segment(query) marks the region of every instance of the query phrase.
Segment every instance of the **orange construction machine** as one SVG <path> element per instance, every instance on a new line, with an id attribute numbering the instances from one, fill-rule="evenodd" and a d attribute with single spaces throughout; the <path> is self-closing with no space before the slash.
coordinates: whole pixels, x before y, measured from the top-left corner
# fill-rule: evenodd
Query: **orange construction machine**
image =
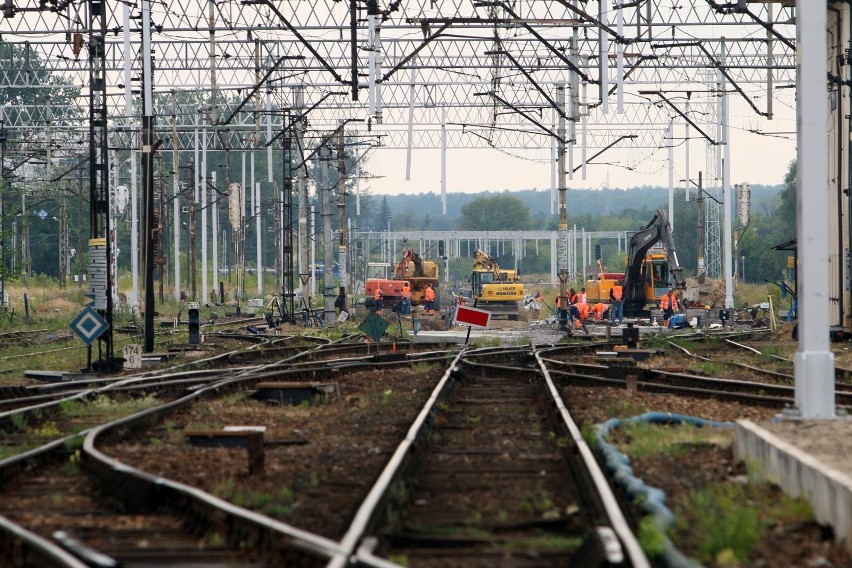
<path id="1" fill-rule="evenodd" d="M 438 264 L 431 260 L 422 260 L 419 255 L 411 249 L 406 249 L 403 253 L 401 260 L 395 265 L 392 278 L 367 278 L 365 285 L 365 294 L 367 298 L 373 298 L 376 288 L 382 289 L 384 307 L 391 309 L 399 304 L 405 291 L 410 292 L 411 305 L 415 307 L 424 303 L 424 294 L 428 284 L 432 285 L 435 295 L 434 305 L 437 310 L 440 303 L 438 277 Z"/>

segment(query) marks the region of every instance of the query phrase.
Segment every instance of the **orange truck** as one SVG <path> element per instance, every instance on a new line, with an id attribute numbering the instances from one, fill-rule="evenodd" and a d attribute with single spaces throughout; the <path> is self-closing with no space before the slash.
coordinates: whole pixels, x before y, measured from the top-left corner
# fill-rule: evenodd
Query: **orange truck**
<path id="1" fill-rule="evenodd" d="M 384 307 L 390 309 L 397 305 L 401 300 L 404 290 L 410 293 L 411 287 L 409 282 L 405 280 L 389 279 L 380 279 L 367 279 L 365 283 L 365 295 L 368 299 L 375 297 L 375 292 L 377 288 L 381 289 L 383 298 L 383 303 Z"/>

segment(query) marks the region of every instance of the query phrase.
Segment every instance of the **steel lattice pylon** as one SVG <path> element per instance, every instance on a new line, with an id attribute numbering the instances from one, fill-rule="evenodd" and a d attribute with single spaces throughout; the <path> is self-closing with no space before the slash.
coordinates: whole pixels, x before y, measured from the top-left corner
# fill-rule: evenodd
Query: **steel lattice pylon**
<path id="1" fill-rule="evenodd" d="M 722 274 L 722 246 L 720 222 L 722 194 L 720 173 L 721 169 L 721 145 L 708 143 L 706 146 L 707 192 L 711 198 L 705 201 L 705 219 L 706 269 L 707 275 L 713 278 L 719 278 Z M 714 132 L 716 141 L 721 139 L 721 124 L 719 120 L 718 100 L 719 98 L 720 84 L 716 76 L 711 76 L 708 81 L 708 89 L 710 96 L 706 109 L 707 117 L 714 121 Z"/>

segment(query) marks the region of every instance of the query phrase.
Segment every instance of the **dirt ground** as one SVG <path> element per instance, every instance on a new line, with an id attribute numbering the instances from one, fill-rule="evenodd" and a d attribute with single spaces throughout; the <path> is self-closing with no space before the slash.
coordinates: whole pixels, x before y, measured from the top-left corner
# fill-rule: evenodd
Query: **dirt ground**
<path id="1" fill-rule="evenodd" d="M 352 516 L 406 432 L 444 371 L 443 366 L 416 366 L 343 374 L 336 380 L 340 393 L 325 400 L 293 406 L 272 404 L 237 395 L 218 400 L 203 401 L 170 417 L 165 423 L 133 441 L 122 442 L 105 448 L 105 452 L 134 467 L 197 487 L 235 503 L 331 538 L 339 538 L 348 526 Z M 225 425 L 266 426 L 264 475 L 249 477 L 246 451 L 241 449 L 210 449 L 190 446 L 183 434 L 187 430 L 220 429 Z"/>

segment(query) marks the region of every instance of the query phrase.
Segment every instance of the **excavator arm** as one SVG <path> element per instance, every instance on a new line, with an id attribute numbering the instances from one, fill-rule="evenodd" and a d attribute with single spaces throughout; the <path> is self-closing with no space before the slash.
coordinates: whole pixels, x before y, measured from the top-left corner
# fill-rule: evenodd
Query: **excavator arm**
<path id="1" fill-rule="evenodd" d="M 406 249 L 403 253 L 403 255 L 396 267 L 395 274 L 396 278 L 406 278 L 409 264 L 414 263 L 414 268 L 413 277 L 421 277 L 424 275 L 423 262 L 420 256 L 411 249 Z"/>
<path id="2" fill-rule="evenodd" d="M 678 288 L 682 290 L 686 290 L 686 283 L 683 274 L 683 268 L 679 263 L 674 242 L 672 235 L 672 229 L 664 212 L 660 211 L 664 217 L 665 221 L 665 225 L 663 229 L 663 239 L 665 243 L 669 264 L 669 271 L 671 275 L 673 283 L 673 287 Z"/>
<path id="3" fill-rule="evenodd" d="M 473 266 L 474 270 L 484 270 L 495 271 L 499 269 L 495 261 L 486 253 L 478 249 L 474 252 Z"/>
<path id="4" fill-rule="evenodd" d="M 656 244 L 661 241 L 665 242 L 673 281 L 675 286 L 684 289 L 685 283 L 682 274 L 683 269 L 679 264 L 672 236 L 672 230 L 665 211 L 660 208 L 646 226 L 632 235 L 628 249 L 627 265 L 623 287 L 624 291 L 624 305 L 625 313 L 631 313 L 641 310 L 645 305 L 644 283 L 642 277 L 642 267 L 648 251 Z"/>

